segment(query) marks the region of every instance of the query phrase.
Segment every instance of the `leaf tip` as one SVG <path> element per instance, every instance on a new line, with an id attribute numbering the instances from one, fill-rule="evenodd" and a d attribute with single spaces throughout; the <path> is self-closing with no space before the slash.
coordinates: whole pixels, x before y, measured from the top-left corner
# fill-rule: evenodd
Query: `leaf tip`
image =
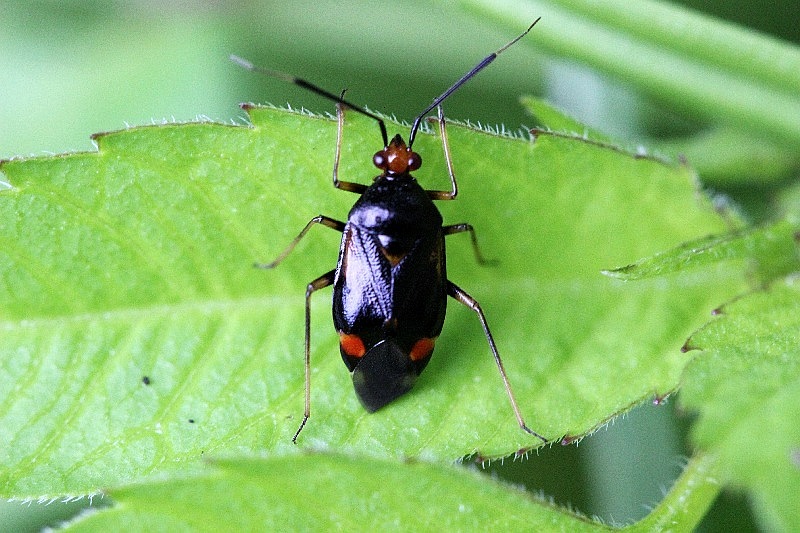
<path id="1" fill-rule="evenodd" d="M 634 278 L 632 274 L 635 270 L 636 266 L 635 264 L 631 264 L 626 266 L 612 269 L 606 269 L 599 271 L 604 275 L 611 278 L 615 279 L 619 279 L 624 281 L 628 281 Z"/>
<path id="2" fill-rule="evenodd" d="M 681 353 L 686 353 L 690 351 L 699 350 L 703 349 L 697 346 L 696 346 L 691 343 L 692 339 L 691 338 L 686 341 L 680 349 Z"/>
<path id="3" fill-rule="evenodd" d="M 14 188 L 11 184 L 9 180 L 7 180 L 3 167 L 7 164 L 12 162 L 12 159 L 0 159 L 0 192 L 7 190 L 10 190 Z"/>
<path id="4" fill-rule="evenodd" d="M 104 142 L 104 139 L 108 136 L 114 132 L 97 132 L 90 135 L 90 139 L 97 152 L 101 151 L 101 146 Z"/>

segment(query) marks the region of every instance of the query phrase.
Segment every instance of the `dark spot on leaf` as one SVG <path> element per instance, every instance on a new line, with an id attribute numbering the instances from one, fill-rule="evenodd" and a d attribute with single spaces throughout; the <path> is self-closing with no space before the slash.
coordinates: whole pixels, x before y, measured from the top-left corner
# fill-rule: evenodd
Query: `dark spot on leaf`
<path id="1" fill-rule="evenodd" d="M 192 424 L 195 423 L 195 420 L 190 418 L 189 420 L 188 418 L 188 422 Z"/>
<path id="2" fill-rule="evenodd" d="M 698 350 L 702 348 L 700 348 L 691 344 L 691 339 L 687 339 L 687 340 L 681 348 L 681 352 L 684 353 L 694 350 Z"/>
<path id="3" fill-rule="evenodd" d="M 143 376 L 142 379 L 142 383 L 145 385 L 149 385 L 151 384 L 151 380 L 149 376 Z"/>
<path id="4" fill-rule="evenodd" d="M 562 438 L 560 442 L 562 446 L 565 446 L 570 445 L 580 440 L 581 436 L 571 435 L 567 435 Z"/>
<path id="5" fill-rule="evenodd" d="M 473 462 L 477 465 L 484 466 L 487 461 L 489 461 L 490 460 L 486 457 L 480 454 L 475 454 L 472 458 Z"/>
<path id="6" fill-rule="evenodd" d="M 664 405 L 668 402 L 669 394 L 664 394 L 666 395 L 656 395 L 653 400 L 653 405 L 658 406 Z"/>

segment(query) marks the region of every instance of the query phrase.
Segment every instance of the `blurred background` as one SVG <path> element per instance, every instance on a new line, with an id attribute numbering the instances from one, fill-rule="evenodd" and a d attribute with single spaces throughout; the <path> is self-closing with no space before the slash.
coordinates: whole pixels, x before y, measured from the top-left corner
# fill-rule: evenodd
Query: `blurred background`
<path id="1" fill-rule="evenodd" d="M 250 74 L 227 60 L 232 52 L 263 66 L 299 75 L 336 93 L 346 88 L 349 100 L 407 121 L 480 59 L 509 40 L 532 21 L 520 20 L 516 30 L 502 33 L 446 2 L 399 0 L 389 3 L 362 0 L 242 1 L 114 1 L 0 0 L 0 158 L 93 149 L 89 134 L 143 124 L 206 119 L 223 122 L 244 121 L 238 102 L 254 102 L 306 108 L 319 113 L 334 111 L 331 103 L 282 82 Z M 610 522 L 625 523 L 643 517 L 675 479 L 690 452 L 685 439 L 690 420 L 669 402 L 662 406 L 642 405 L 576 446 L 546 448 L 527 460 L 492 464 L 487 471 L 590 515 L 597 515 Z M 563 58 L 548 57 L 521 43 L 447 102 L 447 116 L 514 129 L 534 123 L 517 102 L 521 94 L 544 96 L 584 122 L 630 143 L 700 130 L 703 122 L 676 113 L 632 91 L 620 80 L 614 80 Z M 798 44 L 800 40 L 796 0 L 689 0 L 678 2 Z M 33 531 L 67 517 L 86 503 L 0 503 L 0 531 Z M 705 531 L 755 530 L 746 497 L 731 490 L 723 494 L 702 526 Z"/>

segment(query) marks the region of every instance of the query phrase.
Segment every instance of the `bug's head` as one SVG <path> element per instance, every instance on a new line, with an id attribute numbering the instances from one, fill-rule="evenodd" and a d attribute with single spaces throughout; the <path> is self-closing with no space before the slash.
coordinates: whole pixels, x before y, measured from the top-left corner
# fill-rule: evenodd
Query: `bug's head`
<path id="1" fill-rule="evenodd" d="M 401 136 L 398 133 L 388 144 L 384 149 L 377 152 L 373 157 L 373 162 L 375 166 L 381 170 L 387 175 L 392 176 L 403 175 L 421 168 L 422 160 L 420 155 L 413 151 L 408 147 Z"/>

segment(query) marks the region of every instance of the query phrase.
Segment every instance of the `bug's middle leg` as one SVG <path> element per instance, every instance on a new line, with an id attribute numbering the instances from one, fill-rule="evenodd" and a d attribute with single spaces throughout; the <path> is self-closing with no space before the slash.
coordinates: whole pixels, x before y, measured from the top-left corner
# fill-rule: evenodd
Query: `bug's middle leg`
<path id="1" fill-rule="evenodd" d="M 477 262 L 481 265 L 488 266 L 496 264 L 498 261 L 486 259 L 481 252 L 474 228 L 470 223 L 460 223 L 459 224 L 449 225 L 442 228 L 445 236 L 458 233 L 469 232 L 473 251 Z"/>
<path id="2" fill-rule="evenodd" d="M 254 267 L 264 269 L 271 269 L 275 267 L 285 259 L 294 249 L 299 242 L 315 224 L 320 224 L 343 233 L 345 227 L 345 223 L 323 215 L 318 215 L 311 219 L 296 237 L 292 241 L 283 252 L 280 253 L 276 259 L 268 263 L 255 263 Z"/>

